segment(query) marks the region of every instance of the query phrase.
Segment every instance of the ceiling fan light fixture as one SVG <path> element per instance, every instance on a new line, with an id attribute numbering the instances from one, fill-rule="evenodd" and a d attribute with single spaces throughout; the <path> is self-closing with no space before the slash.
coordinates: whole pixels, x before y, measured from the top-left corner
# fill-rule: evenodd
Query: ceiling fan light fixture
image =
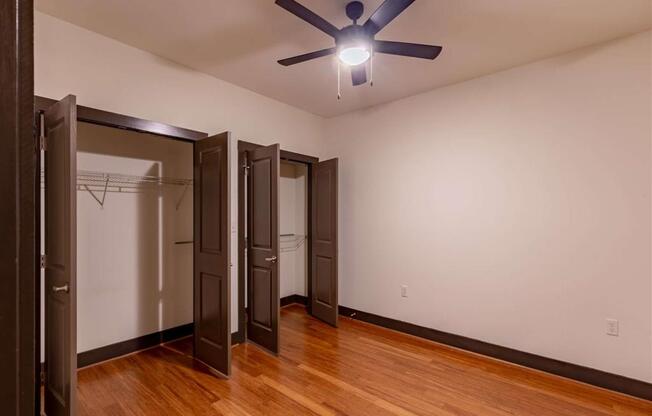
<path id="1" fill-rule="evenodd" d="M 364 13 L 364 5 L 360 0 L 349 1 L 346 5 L 346 15 L 353 23 L 340 29 L 301 4 L 296 0 L 275 0 L 276 4 L 333 38 L 336 46 L 284 59 L 277 62 L 284 66 L 288 66 L 331 55 L 337 55 L 338 91 L 340 86 L 340 69 L 342 64 L 350 67 L 352 86 L 362 85 L 368 82 L 373 86 L 373 56 L 378 53 L 433 60 L 442 52 L 441 46 L 412 43 L 376 40 L 376 35 L 412 4 L 416 0 L 384 0 L 380 5 L 362 25 L 357 23 Z M 371 75 L 370 79 L 366 78 L 368 69 Z M 370 65 L 362 65 L 369 60 Z"/>
<path id="2" fill-rule="evenodd" d="M 367 61 L 370 57 L 370 52 L 368 48 L 364 46 L 356 45 L 358 46 L 351 46 L 342 48 L 338 54 L 338 57 L 342 63 L 350 66 L 354 66 L 359 65 Z"/>

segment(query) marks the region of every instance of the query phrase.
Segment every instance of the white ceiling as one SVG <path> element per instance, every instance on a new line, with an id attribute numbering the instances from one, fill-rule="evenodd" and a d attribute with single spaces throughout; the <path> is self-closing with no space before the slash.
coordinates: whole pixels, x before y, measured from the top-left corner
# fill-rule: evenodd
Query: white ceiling
<path id="1" fill-rule="evenodd" d="M 289 67 L 281 67 L 276 60 L 332 46 L 332 39 L 274 4 L 272 0 L 37 0 L 37 10 L 69 22 L 316 114 L 328 117 L 390 101 L 582 47 L 652 28 L 651 0 L 418 0 L 378 35 L 378 39 L 443 45 L 444 50 L 438 59 L 430 61 L 377 54 L 374 60 L 374 88 L 367 84 L 352 88 L 349 72 L 343 73 L 343 98 L 336 100 L 337 85 L 336 64 L 332 56 Z M 350 24 L 343 11 L 347 0 L 298 0 L 304 5 L 339 27 Z M 362 22 L 381 4 L 383 0 L 363 0 L 366 9 Z"/>

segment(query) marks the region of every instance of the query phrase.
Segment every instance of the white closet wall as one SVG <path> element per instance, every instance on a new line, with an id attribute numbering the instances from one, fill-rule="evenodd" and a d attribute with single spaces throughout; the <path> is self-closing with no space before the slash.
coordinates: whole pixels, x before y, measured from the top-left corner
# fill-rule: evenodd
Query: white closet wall
<path id="1" fill-rule="evenodd" d="M 280 205 L 280 227 L 281 241 L 280 264 L 280 296 L 283 297 L 295 294 L 306 295 L 306 280 L 307 272 L 306 268 L 307 244 L 305 238 L 307 231 L 307 182 L 307 170 L 304 165 L 285 163 L 281 163 L 279 195 Z"/>
<path id="2" fill-rule="evenodd" d="M 192 240 L 193 211 L 192 188 L 187 189 L 182 200 L 183 186 L 165 186 L 136 193 L 107 192 L 103 208 L 86 190 L 77 190 L 77 322 L 77 351 L 82 352 L 192 322 L 192 244 L 174 244 L 178 241 Z M 78 170 L 98 171 L 143 176 L 159 176 L 192 179 L 192 144 L 150 135 L 78 122 Z M 101 200 L 102 192 L 95 192 Z"/>
<path id="3" fill-rule="evenodd" d="M 78 351 L 83 351 L 192 322 L 192 244 L 175 244 L 175 242 L 192 240 L 193 228 L 192 189 L 186 191 L 182 200 L 183 186 L 164 186 L 159 190 L 140 193 L 108 193 L 103 209 L 87 192 L 78 191 Z M 192 144 L 138 133 L 79 123 L 78 136 L 78 170 L 96 170 L 134 175 L 192 178 Z"/>

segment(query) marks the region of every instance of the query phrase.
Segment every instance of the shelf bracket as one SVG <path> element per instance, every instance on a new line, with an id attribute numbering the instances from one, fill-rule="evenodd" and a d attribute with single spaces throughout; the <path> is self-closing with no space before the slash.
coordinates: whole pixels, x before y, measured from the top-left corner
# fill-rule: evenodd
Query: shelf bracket
<path id="1" fill-rule="evenodd" d="M 176 210 L 178 211 L 184 198 L 186 193 L 189 186 L 189 184 L 185 184 L 181 195 L 176 204 Z"/>
<path id="2" fill-rule="evenodd" d="M 97 201 L 101 208 L 103 208 L 107 191 L 109 179 L 109 176 L 107 175 L 105 180 L 104 187 L 101 200 L 95 194 L 88 186 L 89 185 L 83 185 L 83 186 L 96 201 Z"/>

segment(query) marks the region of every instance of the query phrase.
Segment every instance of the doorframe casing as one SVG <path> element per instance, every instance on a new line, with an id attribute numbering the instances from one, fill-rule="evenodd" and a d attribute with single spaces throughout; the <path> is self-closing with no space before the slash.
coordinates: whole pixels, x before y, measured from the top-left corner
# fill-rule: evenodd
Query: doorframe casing
<path id="1" fill-rule="evenodd" d="M 0 347 L 0 361 L 4 370 L 0 373 L 0 408 L 8 415 L 33 415 L 39 412 L 40 381 L 37 370 L 40 353 L 37 349 L 38 323 L 39 317 L 34 306 L 39 295 L 36 262 L 37 245 L 35 240 L 36 228 L 36 147 L 34 135 L 33 101 L 34 91 L 34 72 L 33 45 L 34 7 L 33 0 L 13 0 L 0 3 L 0 109 L 0 129 L 3 133 L 0 143 L 0 192 L 5 200 L 0 211 L 0 232 L 4 237 L 0 252 L 0 319 L 4 325 L 0 329 L 4 339 Z"/>
<path id="2" fill-rule="evenodd" d="M 198 140 L 208 137 L 207 133 L 202 132 L 139 118 L 98 109 L 81 105 L 77 105 L 77 121 L 109 127 L 156 135 L 171 139 L 192 143 Z M 34 96 L 34 109 L 36 113 L 42 112 L 53 104 L 58 100 L 39 96 Z"/>
<path id="3" fill-rule="evenodd" d="M 244 167 L 247 163 L 247 152 L 265 146 L 250 142 L 238 140 L 237 146 L 238 158 L 237 170 L 238 174 L 238 229 L 238 330 L 233 336 L 240 344 L 246 340 L 246 327 L 247 323 L 246 308 L 245 272 L 247 265 L 245 261 L 246 242 L 245 237 L 245 231 L 247 216 L 245 200 L 245 187 L 246 177 Z M 310 245 L 312 217 L 312 183 L 313 165 L 320 161 L 316 157 L 280 149 L 280 160 L 304 164 L 307 166 L 307 217 L 308 229 L 306 238 L 307 242 L 307 256 L 309 262 L 312 257 L 312 249 Z M 312 267 L 307 267 L 307 295 L 309 299 L 312 293 Z M 307 306 L 310 313 L 310 301 Z"/>

